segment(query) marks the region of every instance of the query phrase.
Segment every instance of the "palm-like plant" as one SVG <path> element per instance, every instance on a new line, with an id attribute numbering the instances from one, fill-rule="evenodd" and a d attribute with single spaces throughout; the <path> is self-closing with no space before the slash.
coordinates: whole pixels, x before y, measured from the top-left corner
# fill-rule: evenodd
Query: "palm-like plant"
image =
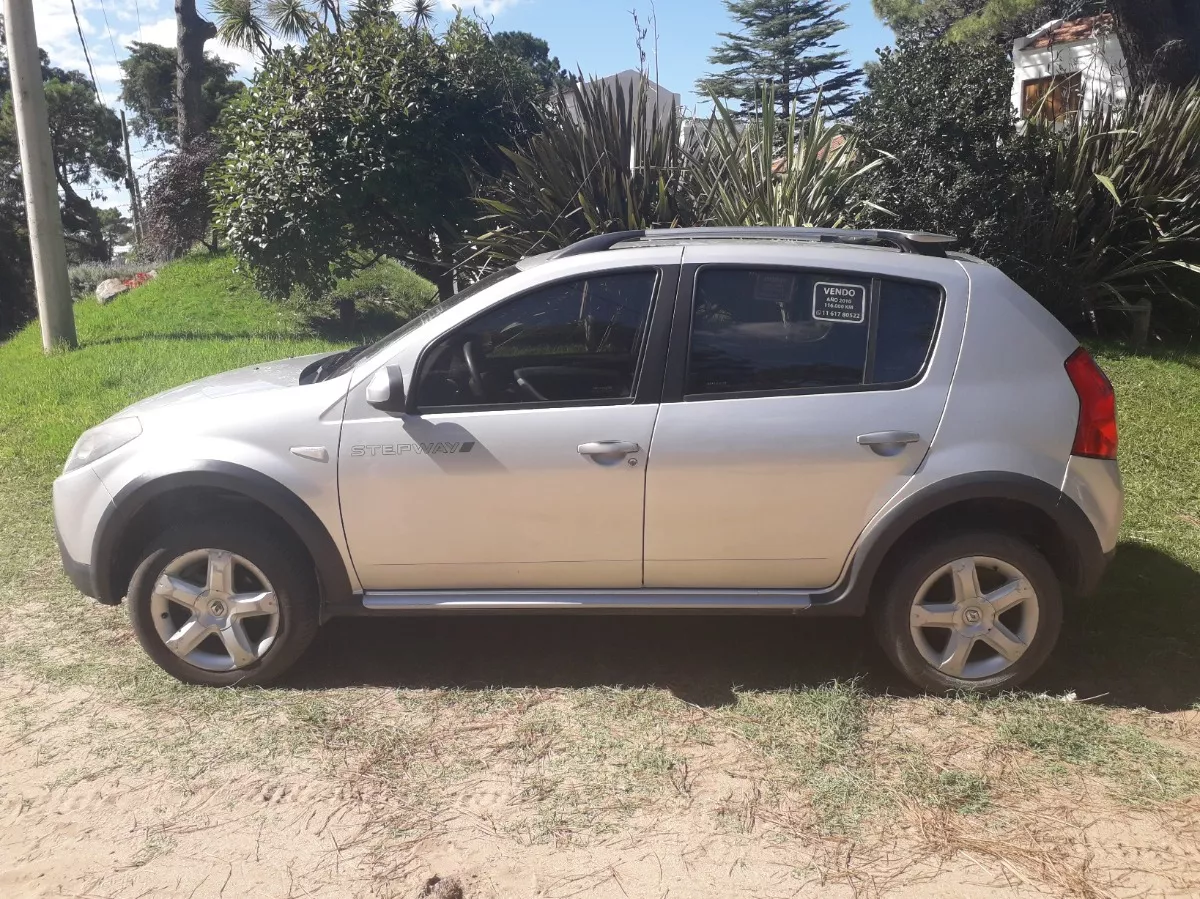
<path id="1" fill-rule="evenodd" d="M 1152 89 L 1121 108 L 1104 105 L 1080 115 L 1059 132 L 1051 125 L 1031 123 L 1030 128 L 1042 129 L 1051 149 L 1045 202 L 1028 207 L 1025 221 L 1017 223 L 1025 242 L 1011 266 L 1015 274 L 1039 299 L 1062 314 L 1091 314 L 1098 308 L 1125 308 L 1150 298 L 1170 298 L 1192 306 L 1200 274 L 1200 85 L 1181 91 Z"/>
<path id="2" fill-rule="evenodd" d="M 213 0 L 212 8 L 216 18 L 218 36 L 224 43 L 260 54 L 267 54 L 273 50 L 273 38 L 279 38 L 286 42 L 303 41 L 321 27 L 328 27 L 331 20 L 337 28 L 341 21 L 340 0 Z"/>
<path id="3" fill-rule="evenodd" d="M 545 115 L 541 130 L 517 150 L 505 150 L 509 165 L 504 174 L 484 181 L 479 200 L 487 211 L 481 221 L 492 229 L 479 240 L 486 252 L 499 261 L 512 261 L 524 255 L 563 247 L 590 234 L 695 223 L 688 192 L 682 187 L 686 160 L 680 142 L 681 124 L 675 109 L 664 110 L 648 96 L 643 78 L 642 88 L 627 89 L 620 84 L 582 83 L 559 95 Z"/>
<path id="4" fill-rule="evenodd" d="M 435 8 L 434 0 L 408 0 L 406 11 L 412 26 L 427 31 L 431 29 L 434 22 Z"/>
<path id="5" fill-rule="evenodd" d="M 777 113 L 773 88 L 764 88 L 759 113 L 742 124 L 718 99 L 713 117 L 689 155 L 692 169 L 690 183 L 702 223 L 727 226 L 836 227 L 844 226 L 867 201 L 853 197 L 854 182 L 880 164 L 880 160 L 862 165 L 851 130 L 824 118 L 819 97 L 811 116 L 799 117 L 794 109 L 783 121 Z"/>

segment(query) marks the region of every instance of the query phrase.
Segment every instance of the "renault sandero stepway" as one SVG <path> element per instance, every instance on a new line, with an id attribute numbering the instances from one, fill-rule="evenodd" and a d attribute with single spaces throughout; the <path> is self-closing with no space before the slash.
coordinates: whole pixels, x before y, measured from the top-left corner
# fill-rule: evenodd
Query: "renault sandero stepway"
<path id="1" fill-rule="evenodd" d="M 261 684 L 299 661 L 321 623 L 335 616 L 502 613 L 675 612 L 869 616 L 888 657 L 913 683 L 927 690 L 994 690 L 1019 685 L 1047 659 L 1061 628 L 1064 592 L 1085 594 L 1095 586 L 1116 546 L 1123 505 L 1112 385 L 1074 337 L 995 267 L 950 250 L 950 238 L 912 232 L 753 228 L 651 230 L 600 235 L 489 275 L 370 347 L 264 364 L 200 380 L 134 404 L 81 436 L 54 487 L 54 509 L 64 568 L 81 591 L 107 604 L 126 599 L 136 637 L 153 660 L 180 680 L 206 685 Z"/>

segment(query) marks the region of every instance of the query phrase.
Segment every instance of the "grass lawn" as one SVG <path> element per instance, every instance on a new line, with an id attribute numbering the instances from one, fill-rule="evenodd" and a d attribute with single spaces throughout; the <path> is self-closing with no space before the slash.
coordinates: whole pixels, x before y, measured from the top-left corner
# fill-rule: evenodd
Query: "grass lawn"
<path id="1" fill-rule="evenodd" d="M 380 840 L 404 840 L 451 819 L 464 785 L 501 772 L 506 799 L 489 820 L 493 839 L 519 846 L 601 845 L 606 834 L 687 826 L 760 845 L 787 845 L 800 834 L 876 848 L 897 835 L 930 854 L 963 852 L 1018 872 L 1020 880 L 1062 895 L 1103 896 L 1094 835 L 1074 818 L 1084 808 L 1109 816 L 1156 815 L 1191 822 L 1200 788 L 1200 735 L 1193 711 L 1200 696 L 1200 354 L 1129 355 L 1111 346 L 1094 348 L 1117 388 L 1128 507 L 1123 545 L 1099 595 L 1071 605 L 1060 651 L 1029 692 L 989 699 L 915 697 L 889 671 L 856 622 L 779 619 L 447 619 L 332 623 L 294 677 L 272 690 L 211 690 L 181 687 L 146 661 L 129 634 L 123 611 L 81 600 L 57 569 L 48 490 L 79 432 L 136 399 L 206 374 L 264 360 L 331 349 L 356 339 L 315 331 L 296 311 L 263 301 L 223 257 L 196 257 L 171 265 L 153 282 L 101 307 L 87 301 L 76 306 L 81 349 L 44 358 L 35 326 L 0 348 L 0 673 L 37 688 L 95 690 L 111 708 L 76 735 L 102 773 L 137 769 L 170 779 L 179 762 L 264 765 L 299 758 L 310 776 L 376 784 Z M 38 710 L 16 704 L 6 720 L 14 727 Z M 122 723 L 120 752 L 110 745 L 111 714 Z M 203 733 L 164 725 L 182 719 L 204 722 Z M 1004 842 L 979 838 L 987 829 L 1005 831 Z"/>

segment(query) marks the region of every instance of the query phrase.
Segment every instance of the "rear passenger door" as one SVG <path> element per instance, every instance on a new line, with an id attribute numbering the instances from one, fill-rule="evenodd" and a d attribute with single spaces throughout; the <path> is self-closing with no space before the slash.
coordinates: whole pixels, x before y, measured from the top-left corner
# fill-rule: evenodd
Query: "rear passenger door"
<path id="1" fill-rule="evenodd" d="M 833 248 L 804 251 L 805 265 L 781 265 L 778 246 L 739 248 L 740 264 L 727 264 L 728 246 L 688 247 L 672 335 L 663 404 L 656 423 L 647 470 L 645 586 L 820 589 L 834 584 L 860 531 L 920 466 L 941 418 L 957 358 L 965 315 L 967 278 L 954 261 L 863 249 Z"/>

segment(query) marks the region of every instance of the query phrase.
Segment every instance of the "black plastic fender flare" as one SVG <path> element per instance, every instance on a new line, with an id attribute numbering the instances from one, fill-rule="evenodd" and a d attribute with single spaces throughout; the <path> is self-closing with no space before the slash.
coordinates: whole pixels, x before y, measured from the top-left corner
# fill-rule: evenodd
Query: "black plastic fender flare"
<path id="1" fill-rule="evenodd" d="M 93 542 L 91 566 L 98 599 L 107 604 L 118 604 L 125 593 L 125 585 L 114 583 L 114 561 L 129 524 L 150 500 L 173 491 L 190 488 L 212 488 L 242 495 L 261 504 L 283 519 L 293 530 L 313 559 L 320 582 L 322 606 L 347 604 L 352 600 L 353 592 L 348 571 L 338 548 L 325 525 L 306 503 L 281 483 L 253 469 L 224 461 L 196 460 L 166 471 L 151 472 L 138 476 L 121 489 L 101 519 Z"/>

